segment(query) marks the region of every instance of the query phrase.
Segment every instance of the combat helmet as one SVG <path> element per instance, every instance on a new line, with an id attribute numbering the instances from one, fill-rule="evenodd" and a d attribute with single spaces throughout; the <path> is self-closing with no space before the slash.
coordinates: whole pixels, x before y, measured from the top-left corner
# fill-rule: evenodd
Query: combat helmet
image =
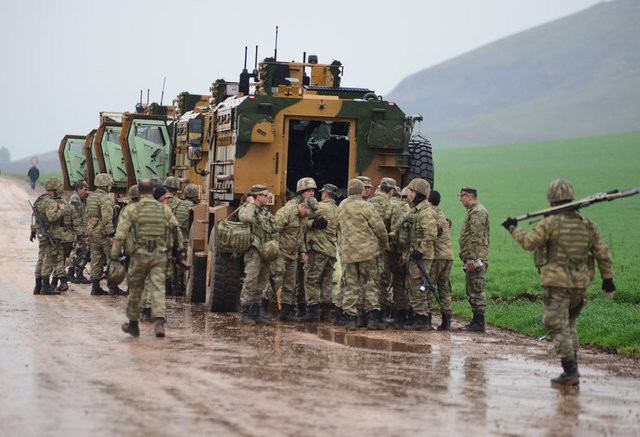
<path id="1" fill-rule="evenodd" d="M 195 200 L 194 201 L 199 199 L 200 192 L 199 191 L 199 186 L 195 184 L 187 184 L 184 189 L 184 195 L 185 199 Z"/>
<path id="2" fill-rule="evenodd" d="M 95 187 L 107 187 L 112 186 L 113 182 L 111 178 L 108 174 L 104 173 L 100 173 L 95 176 L 94 183 Z"/>
<path id="3" fill-rule="evenodd" d="M 107 268 L 107 283 L 109 287 L 113 287 L 119 285 L 124 279 L 126 275 L 126 268 L 122 262 L 111 260 Z"/>
<path id="4" fill-rule="evenodd" d="M 421 178 L 416 178 L 411 180 L 407 187 L 409 189 L 428 197 L 430 193 L 431 189 L 430 183 L 426 180 Z"/>
<path id="5" fill-rule="evenodd" d="M 61 188 L 61 183 L 58 177 L 51 177 L 46 181 L 45 186 L 45 190 L 48 191 L 53 191 L 57 190 Z"/>
<path id="6" fill-rule="evenodd" d="M 174 176 L 168 176 L 164 181 L 163 185 L 168 189 L 177 190 L 180 188 L 180 183 L 178 178 Z"/>
<path id="7" fill-rule="evenodd" d="M 300 179 L 299 179 L 296 186 L 296 192 L 297 194 L 301 193 L 310 189 L 317 189 L 317 187 L 316 183 L 314 179 L 310 177 L 304 177 Z"/>
<path id="8" fill-rule="evenodd" d="M 575 199 L 575 193 L 573 185 L 568 181 L 564 179 L 556 179 L 551 182 L 547 190 L 547 198 L 550 203 L 555 203 L 565 201 L 571 201 Z"/>
<path id="9" fill-rule="evenodd" d="M 134 202 L 140 199 L 140 195 L 138 186 L 136 185 L 132 185 L 128 190 L 127 194 L 130 200 Z"/>

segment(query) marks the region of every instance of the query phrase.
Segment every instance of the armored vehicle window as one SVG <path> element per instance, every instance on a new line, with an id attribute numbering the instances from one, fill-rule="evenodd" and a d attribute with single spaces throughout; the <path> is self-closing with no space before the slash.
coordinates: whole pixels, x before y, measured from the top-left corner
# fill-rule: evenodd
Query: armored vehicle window
<path id="1" fill-rule="evenodd" d="M 165 144 L 165 139 L 162 133 L 161 126 L 155 126 L 135 125 L 135 136 L 163 147 Z"/>

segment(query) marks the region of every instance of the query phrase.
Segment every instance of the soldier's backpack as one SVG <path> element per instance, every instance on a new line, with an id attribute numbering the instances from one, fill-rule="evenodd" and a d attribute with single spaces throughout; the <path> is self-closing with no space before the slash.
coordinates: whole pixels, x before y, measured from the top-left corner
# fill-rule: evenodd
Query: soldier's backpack
<path id="1" fill-rule="evenodd" d="M 232 216 L 237 215 L 238 209 L 227 217 L 219 221 L 217 227 L 217 245 L 221 250 L 239 253 L 243 253 L 247 251 L 251 245 L 253 237 L 251 231 L 250 223 L 230 220 Z"/>

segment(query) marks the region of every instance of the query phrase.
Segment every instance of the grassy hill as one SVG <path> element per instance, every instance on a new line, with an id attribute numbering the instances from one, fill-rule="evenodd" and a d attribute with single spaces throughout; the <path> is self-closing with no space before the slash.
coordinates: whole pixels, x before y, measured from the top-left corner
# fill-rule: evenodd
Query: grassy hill
<path id="1" fill-rule="evenodd" d="M 427 134 L 434 144 L 440 147 L 515 143 L 587 136 L 640 130 L 640 3 L 635 0 L 617 0 L 600 4 L 581 12 L 503 39 L 439 65 L 419 72 L 403 80 L 387 97 L 395 101 L 408 113 L 424 114 Z"/>
<path id="2" fill-rule="evenodd" d="M 457 193 L 462 185 L 473 185 L 478 188 L 480 201 L 487 207 L 491 220 L 491 257 L 487 283 L 489 306 L 486 317 L 489 323 L 521 331 L 530 335 L 543 335 L 541 301 L 531 302 L 532 296 L 540 296 L 539 278 L 530 253 L 520 248 L 500 225 L 505 218 L 547 208 L 546 189 L 551 180 L 562 177 L 572 181 L 579 199 L 594 193 L 640 186 L 637 152 L 640 148 L 640 132 L 561 141 L 455 149 L 435 149 L 436 188 L 442 193 L 442 210 L 453 220 L 452 237 L 456 255 L 460 226 L 466 211 L 458 200 Z M 640 285 L 637 280 L 640 275 L 640 251 L 637 246 L 640 236 L 640 228 L 634 224 L 640 215 L 640 195 L 582 209 L 582 214 L 595 221 L 612 252 L 616 274 L 615 282 L 618 290 L 613 300 L 605 299 L 600 291 L 601 281 L 598 273 L 588 292 L 589 303 L 578 321 L 582 342 L 613 348 L 619 351 L 640 355 Z M 452 277 L 455 298 L 454 309 L 459 315 L 471 316 L 466 300 L 461 262 L 455 259 Z M 524 222 L 519 225 L 528 231 L 534 226 Z"/>

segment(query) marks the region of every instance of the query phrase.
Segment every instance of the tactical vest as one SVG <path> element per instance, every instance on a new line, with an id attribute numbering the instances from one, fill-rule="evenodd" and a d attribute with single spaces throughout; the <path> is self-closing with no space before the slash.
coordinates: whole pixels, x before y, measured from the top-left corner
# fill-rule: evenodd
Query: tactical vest
<path id="1" fill-rule="evenodd" d="M 136 234 L 138 242 L 152 240 L 165 242 L 166 238 L 166 221 L 163 204 L 156 202 L 138 202 L 136 210 L 137 221 L 136 222 Z"/>
<path id="2" fill-rule="evenodd" d="M 553 217 L 558 228 L 558 235 L 556 239 L 552 239 L 547 242 L 546 246 L 535 251 L 534 256 L 534 260 L 537 267 L 541 267 L 547 264 L 553 264 L 561 266 L 569 273 L 579 271 L 587 267 L 593 271 L 595 266 L 590 251 L 590 231 L 587 220 L 583 217 L 576 213 L 568 213 L 566 214 L 560 214 Z"/>
<path id="3" fill-rule="evenodd" d="M 100 219 L 101 217 L 100 205 L 104 198 L 105 194 L 99 191 L 95 191 L 90 193 L 87 199 L 85 210 L 85 218 L 91 218 Z"/>
<path id="4" fill-rule="evenodd" d="M 397 234 L 397 246 L 400 251 L 405 251 L 410 249 L 413 244 L 417 241 L 415 228 L 416 228 L 415 224 L 417 216 L 417 212 L 414 208 L 409 215 L 402 221 L 399 227 Z"/>

